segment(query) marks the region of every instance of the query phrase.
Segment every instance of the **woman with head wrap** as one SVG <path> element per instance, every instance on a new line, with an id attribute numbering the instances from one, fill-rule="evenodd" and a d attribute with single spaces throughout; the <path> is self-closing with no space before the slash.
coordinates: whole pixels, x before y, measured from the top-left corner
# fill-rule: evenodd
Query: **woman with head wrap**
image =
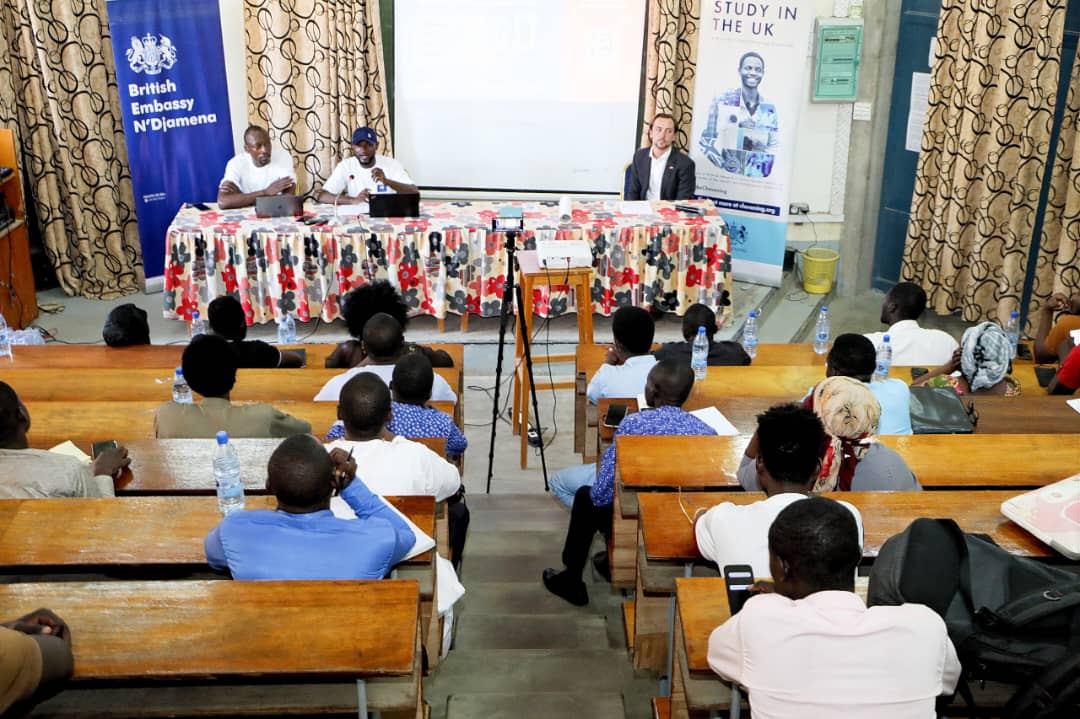
<path id="1" fill-rule="evenodd" d="M 901 456 L 892 449 L 873 440 L 880 417 L 880 405 L 867 385 L 851 377 L 833 376 L 821 381 L 803 403 L 822 419 L 827 437 L 821 451 L 821 469 L 814 487 L 815 492 L 840 491 L 909 491 L 922 489 L 914 475 Z M 756 470 L 757 444 L 755 436 L 748 447 L 737 474 L 742 488 L 753 491 L 760 490 Z"/>
<path id="2" fill-rule="evenodd" d="M 952 387 L 959 394 L 982 394 L 1011 396 L 1020 396 L 1021 390 L 1019 382 L 1009 375 L 1011 368 L 1012 347 L 1003 329 L 994 322 L 985 322 L 965 330 L 960 344 L 949 363 L 936 368 L 914 382 L 914 386 L 923 385 L 939 387 Z M 960 376 L 950 376 L 959 369 Z"/>

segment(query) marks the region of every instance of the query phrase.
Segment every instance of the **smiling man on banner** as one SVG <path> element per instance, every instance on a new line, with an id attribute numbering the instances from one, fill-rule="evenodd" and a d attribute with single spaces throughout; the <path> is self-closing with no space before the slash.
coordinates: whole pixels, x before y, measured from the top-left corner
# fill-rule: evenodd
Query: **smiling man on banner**
<path id="1" fill-rule="evenodd" d="M 283 152 L 274 153 L 268 132 L 260 126 L 252 125 L 247 128 L 244 135 L 244 151 L 232 158 L 226 165 L 224 176 L 219 186 L 217 202 L 221 209 L 231 209 L 255 205 L 256 197 L 295 193 L 296 184 L 295 175 L 290 156 Z"/>

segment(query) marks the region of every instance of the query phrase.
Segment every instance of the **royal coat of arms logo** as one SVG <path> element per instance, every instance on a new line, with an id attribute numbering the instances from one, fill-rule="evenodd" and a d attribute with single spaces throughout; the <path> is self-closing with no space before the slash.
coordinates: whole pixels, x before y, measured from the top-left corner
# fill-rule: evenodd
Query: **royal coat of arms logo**
<path id="1" fill-rule="evenodd" d="M 163 70 L 172 68 L 177 59 L 176 47 L 167 36 L 148 33 L 140 39 L 136 36 L 131 36 L 131 48 L 126 51 L 126 57 L 132 70 L 150 75 L 157 75 Z"/>

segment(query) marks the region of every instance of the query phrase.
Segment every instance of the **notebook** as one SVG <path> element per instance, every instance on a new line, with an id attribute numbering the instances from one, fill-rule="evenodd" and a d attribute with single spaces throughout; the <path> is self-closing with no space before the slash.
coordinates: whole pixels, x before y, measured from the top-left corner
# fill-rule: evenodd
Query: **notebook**
<path id="1" fill-rule="evenodd" d="M 1080 559 L 1080 473 L 1052 484 L 1020 495 L 1002 503 L 1001 510 L 1005 516 L 1066 557 L 1075 560 Z"/>

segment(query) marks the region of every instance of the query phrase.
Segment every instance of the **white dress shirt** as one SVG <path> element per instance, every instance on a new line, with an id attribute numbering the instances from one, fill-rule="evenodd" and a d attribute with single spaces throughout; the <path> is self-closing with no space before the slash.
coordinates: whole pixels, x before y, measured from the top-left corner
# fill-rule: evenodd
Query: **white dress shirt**
<path id="1" fill-rule="evenodd" d="M 352 377 L 363 372 L 368 372 L 378 375 L 389 387 L 395 365 L 370 365 L 354 367 L 345 372 L 332 378 L 324 384 L 312 401 L 338 401 L 341 390 Z M 431 401 L 444 401 L 457 402 L 457 396 L 446 380 L 440 375 L 435 373 Z"/>
<path id="2" fill-rule="evenodd" d="M 753 568 L 755 577 L 759 579 L 772 578 L 769 567 L 768 532 L 777 515 L 786 507 L 808 497 L 804 494 L 785 492 L 748 505 L 737 505 L 726 501 L 709 509 L 696 522 L 695 531 L 698 548 L 703 556 L 716 564 L 722 572 L 724 566 L 732 564 L 748 564 Z M 840 501 L 854 515 L 858 528 L 861 547 L 863 539 L 863 527 L 860 513 L 852 504 Z"/>
<path id="3" fill-rule="evenodd" d="M 91 464 L 81 462 L 73 457 L 40 449 L 0 449 L 0 499 L 35 499 L 57 497 L 114 497 L 114 485 L 112 477 L 102 475 L 94 476 Z"/>
<path id="4" fill-rule="evenodd" d="M 653 355 L 647 354 L 628 358 L 622 365 L 603 364 L 598 369 L 587 386 L 587 397 L 589 402 L 595 404 L 602 398 L 635 398 L 644 391 L 648 374 L 657 361 Z"/>
<path id="5" fill-rule="evenodd" d="M 916 320 L 903 320 L 894 324 L 885 332 L 869 333 L 865 335 L 879 349 L 883 342 L 884 335 L 889 334 L 892 351 L 892 364 L 898 366 L 924 366 L 930 368 L 943 365 L 950 361 L 953 353 L 959 346 L 957 340 L 947 333 L 941 330 L 921 328 Z"/>
<path id="6" fill-rule="evenodd" d="M 326 445 L 327 451 L 337 448 L 352 452 L 357 465 L 357 475 L 372 492 L 382 496 L 397 496 L 430 495 L 441 501 L 455 494 L 460 487 L 461 479 L 458 469 L 424 445 L 396 435 L 392 441 L 378 439 L 360 442 L 337 440 Z"/>
<path id="7" fill-rule="evenodd" d="M 350 156 L 339 163 L 323 186 L 323 190 L 335 195 L 347 189 L 346 195 L 356 197 L 364 190 L 368 190 L 370 194 L 383 193 L 393 194 L 397 191 L 387 185 L 377 183 L 372 176 L 373 170 L 377 168 L 382 169 L 387 179 L 398 183 L 415 184 L 403 165 L 394 158 L 376 154 L 374 167 L 364 168 L 355 156 Z"/>
<path id="8" fill-rule="evenodd" d="M 655 157 L 650 149 L 650 174 L 649 185 L 647 189 L 645 198 L 646 200 L 657 201 L 661 199 L 661 187 L 665 171 L 671 152 L 670 146 L 660 157 Z"/>
<path id="9" fill-rule="evenodd" d="M 250 155 L 246 152 L 242 152 L 230 159 L 225 168 L 224 176 L 218 185 L 230 182 L 237 186 L 241 193 L 245 194 L 264 190 L 275 181 L 284 178 L 296 179 L 291 157 L 285 151 L 278 149 L 272 149 L 269 163 L 261 167 L 256 166 Z"/>
<path id="10" fill-rule="evenodd" d="M 711 632 L 708 644 L 708 664 L 718 674 L 747 687 L 755 719 L 910 719 L 935 717 L 935 697 L 953 691 L 962 669 L 941 617 L 925 606 L 914 604 L 868 608 L 855 593 L 843 591 L 820 591 L 798 601 L 773 593 L 749 598 L 741 612 Z"/>

